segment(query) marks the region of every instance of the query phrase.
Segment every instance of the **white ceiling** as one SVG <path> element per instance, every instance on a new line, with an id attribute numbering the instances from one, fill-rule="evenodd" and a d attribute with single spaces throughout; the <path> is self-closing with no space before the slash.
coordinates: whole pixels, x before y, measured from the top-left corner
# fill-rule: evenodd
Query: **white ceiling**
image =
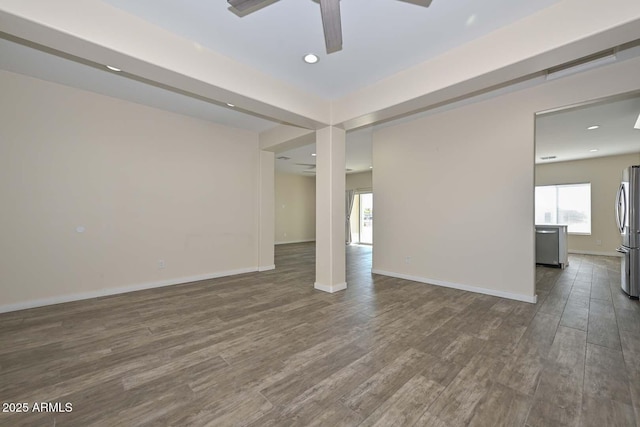
<path id="1" fill-rule="evenodd" d="M 536 163 L 547 163 L 614 155 L 640 152 L 640 130 L 633 128 L 640 114 L 640 93 L 632 97 L 624 99 L 616 98 L 594 104 L 571 108 L 546 114 L 538 115 L 536 119 Z M 598 129 L 588 131 L 587 127 L 598 125 Z M 541 160 L 547 156 L 557 156 L 551 160 Z M 599 150 L 594 153 L 589 150 Z"/>
<path id="2" fill-rule="evenodd" d="M 569 2 L 556 0 L 486 0 L 481 3 L 471 0 L 434 0 L 430 7 L 426 8 L 395 0 L 345 0 L 341 2 L 344 43 L 342 51 L 329 55 L 325 54 L 319 6 L 312 0 L 273 0 L 272 4 L 242 18 L 230 11 L 225 0 L 66 0 L 58 7 L 47 8 L 42 17 L 59 19 L 70 6 L 82 11 L 78 17 L 87 21 L 77 28 L 84 31 L 97 29 L 117 43 L 119 33 L 127 34 L 123 48 L 138 44 L 119 26 L 108 27 L 111 19 L 118 23 L 119 15 L 136 16 L 132 29 L 139 32 L 142 20 L 164 30 L 145 29 L 153 36 L 152 42 L 166 34 L 174 34 L 183 38 L 192 50 L 185 55 L 207 55 L 207 51 L 217 52 L 274 78 L 273 94 L 284 89 L 283 99 L 299 95 L 277 85 L 282 82 L 324 99 L 342 98 L 342 106 L 353 104 L 353 93 L 369 95 L 364 88 L 382 79 L 403 85 L 405 73 L 399 72 L 426 61 L 474 40 L 488 40 L 483 46 L 495 46 L 489 34 L 496 29 L 517 29 L 524 17 L 539 17 L 540 23 L 564 10 L 548 7 Z M 96 65 L 103 52 L 89 53 L 90 60 L 79 62 L 21 44 L 2 38 L 0 33 L 0 68 L 234 127 L 260 132 L 276 126 L 279 122 L 224 106 L 224 98 L 203 95 L 203 100 L 185 95 L 182 91 L 134 80 Z M 595 155 L 587 151 L 597 144 L 599 156 L 639 150 L 636 146 L 639 131 L 623 131 L 622 117 L 638 116 L 634 104 L 628 104 L 596 110 L 584 109 L 550 114 L 538 119 L 536 156 L 557 155 L 557 161 Z M 355 172 L 368 170 L 371 165 L 371 128 L 347 132 L 347 168 Z M 279 170 L 295 173 L 303 173 L 295 163 L 312 164 L 313 145 L 277 154 L 291 157 L 290 162 L 275 162 Z M 46 3 L 30 5 L 15 0 L 0 1 L 18 10 L 31 11 L 36 22 L 47 22 L 36 17 Z M 311 51 L 320 55 L 320 62 L 314 66 L 303 63 L 302 55 Z M 583 127 L 594 120 L 605 124 L 595 133 L 584 134 Z M 44 24 L 41 31 L 25 31 L 41 44 L 48 44 L 47 40 L 37 35 L 46 31 Z M 482 50 L 478 58 L 489 62 L 499 54 Z M 221 74 L 226 70 L 205 67 L 205 76 Z M 108 16 L 108 21 L 101 21 L 94 12 L 102 10 Z M 382 124 L 391 125 L 417 116 L 404 114 L 404 118 Z M 171 59 L 176 52 L 167 47 L 165 57 Z M 385 105 L 370 105 L 365 101 L 365 108 L 380 109 Z M 570 10 L 581 11 L 581 5 L 571 3 Z M 166 45 L 161 43 L 158 47 L 162 57 Z M 315 114 L 314 106 L 303 114 Z M 61 41 L 55 47 L 70 46 Z M 280 108 L 289 112 L 285 101 Z M 57 25 L 75 22 L 61 20 Z M 267 111 L 254 105 L 254 111 Z M 384 115 L 373 114 L 381 121 Z M 284 116 L 275 113 L 269 117 Z"/>
<path id="3" fill-rule="evenodd" d="M 319 4 L 311 0 L 281 0 L 243 17 L 238 16 L 230 11 L 226 0 L 102 0 L 107 3 L 237 61 L 326 99 L 338 98 L 433 57 L 559 2 L 559 0 L 454 0 L 436 0 L 427 8 L 396 0 L 344 0 L 340 2 L 343 37 L 343 50 L 329 55 L 325 51 Z M 310 51 L 321 57 L 319 63 L 312 65 L 304 64 L 302 56 Z"/>
<path id="4" fill-rule="evenodd" d="M 208 102 L 135 80 L 103 68 L 98 68 L 68 59 L 11 41 L 0 38 L 0 69 L 33 77 L 149 106 L 233 127 L 259 132 L 274 127 L 276 123 Z"/>

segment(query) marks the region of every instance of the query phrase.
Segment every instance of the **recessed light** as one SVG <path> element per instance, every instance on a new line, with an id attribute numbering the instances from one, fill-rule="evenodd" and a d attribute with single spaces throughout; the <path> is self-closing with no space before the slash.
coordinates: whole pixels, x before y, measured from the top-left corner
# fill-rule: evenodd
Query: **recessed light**
<path id="1" fill-rule="evenodd" d="M 110 70 L 117 72 L 123 71 L 121 69 L 110 65 L 106 65 L 106 67 Z"/>
<path id="2" fill-rule="evenodd" d="M 601 126 L 597 125 L 592 125 L 594 126 L 590 126 L 586 129 L 589 130 L 594 130 L 599 128 Z"/>
<path id="3" fill-rule="evenodd" d="M 235 107 L 235 104 L 230 103 L 226 103 L 226 105 L 232 108 Z"/>
<path id="4" fill-rule="evenodd" d="M 318 56 L 314 54 L 310 53 L 308 54 L 306 54 L 303 58 L 304 62 L 308 63 L 309 64 L 314 64 L 318 62 L 319 60 Z"/>
<path id="5" fill-rule="evenodd" d="M 369 169 L 373 169 L 373 166 L 370 166 Z"/>
<path id="6" fill-rule="evenodd" d="M 596 152 L 599 150 L 597 149 L 591 149 L 590 152 Z"/>
<path id="7" fill-rule="evenodd" d="M 312 154 L 310 155 L 314 157 L 318 155 L 316 153 L 312 153 Z"/>

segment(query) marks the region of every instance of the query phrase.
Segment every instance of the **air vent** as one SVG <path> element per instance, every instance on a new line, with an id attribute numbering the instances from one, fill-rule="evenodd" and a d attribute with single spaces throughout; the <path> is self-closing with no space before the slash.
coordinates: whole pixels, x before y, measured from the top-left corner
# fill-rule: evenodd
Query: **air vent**
<path id="1" fill-rule="evenodd" d="M 548 69 L 546 79 L 549 80 L 588 70 L 593 68 L 613 62 L 617 61 L 616 53 L 616 49 L 611 49 L 604 51 L 585 57 Z"/>
<path id="2" fill-rule="evenodd" d="M 278 156 L 280 157 L 276 157 L 276 159 L 281 160 L 289 160 L 292 158 L 284 156 Z"/>
<path id="3" fill-rule="evenodd" d="M 558 156 L 544 156 L 539 158 L 542 160 L 549 160 L 554 159 Z"/>
<path id="4" fill-rule="evenodd" d="M 313 169 L 317 168 L 315 164 L 308 164 L 300 163 L 296 163 L 296 165 L 303 166 Z"/>

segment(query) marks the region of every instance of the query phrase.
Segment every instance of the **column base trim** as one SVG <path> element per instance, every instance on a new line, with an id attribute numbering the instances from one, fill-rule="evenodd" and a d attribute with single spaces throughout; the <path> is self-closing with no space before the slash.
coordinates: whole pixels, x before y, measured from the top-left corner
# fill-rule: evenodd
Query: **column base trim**
<path id="1" fill-rule="evenodd" d="M 314 288 L 318 290 L 330 293 L 333 293 L 344 290 L 348 287 L 346 282 L 334 285 L 324 285 L 316 282 L 315 284 L 314 282 Z"/>
<path id="2" fill-rule="evenodd" d="M 268 271 L 270 270 L 274 270 L 276 268 L 275 264 L 271 264 L 273 265 L 265 266 L 258 267 L 258 272 Z"/>

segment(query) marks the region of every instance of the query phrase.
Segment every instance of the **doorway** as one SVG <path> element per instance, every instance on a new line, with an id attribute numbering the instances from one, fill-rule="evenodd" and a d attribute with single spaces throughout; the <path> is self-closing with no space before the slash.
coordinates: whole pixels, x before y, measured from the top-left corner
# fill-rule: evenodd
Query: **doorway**
<path id="1" fill-rule="evenodd" d="M 370 192 L 359 192 L 355 195 L 351 215 L 351 223 L 352 243 L 358 244 L 373 245 L 373 193 L 369 191 Z"/>

